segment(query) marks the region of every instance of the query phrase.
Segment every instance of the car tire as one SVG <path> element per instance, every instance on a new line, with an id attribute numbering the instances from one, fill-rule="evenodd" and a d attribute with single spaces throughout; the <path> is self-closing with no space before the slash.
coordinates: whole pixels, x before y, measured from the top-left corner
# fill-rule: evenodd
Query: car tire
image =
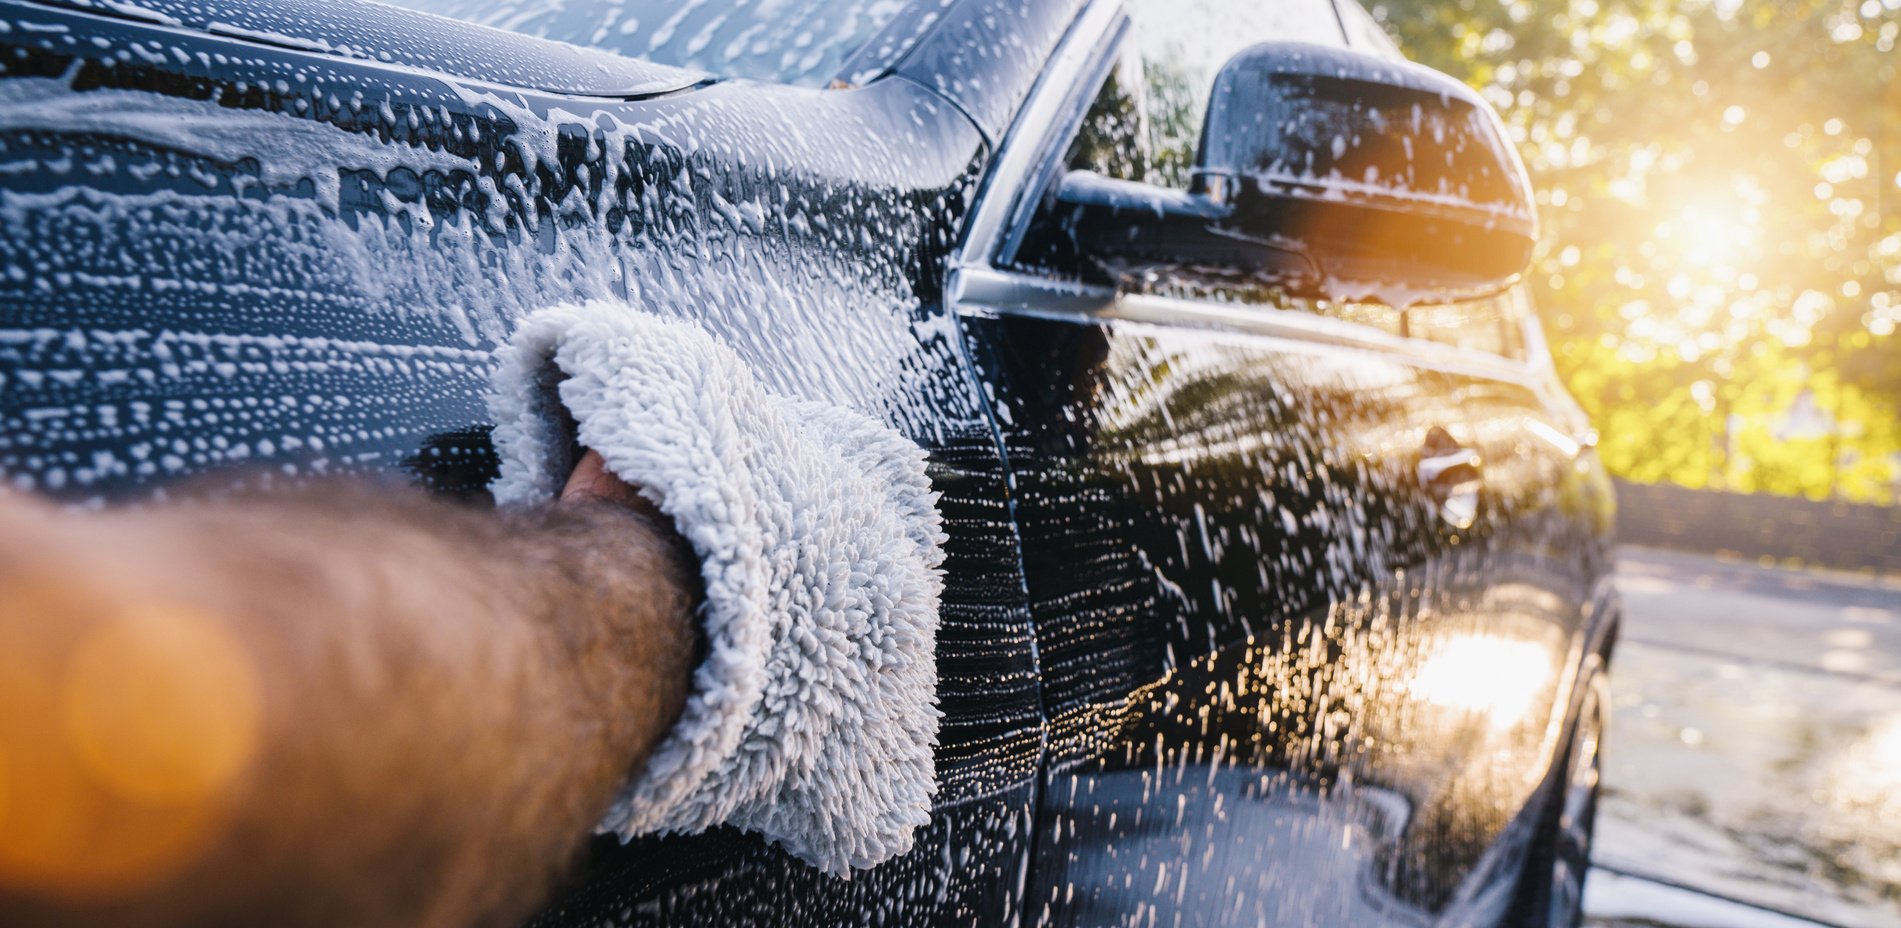
<path id="1" fill-rule="evenodd" d="M 1587 684 L 1572 738 L 1563 756 L 1564 778 L 1541 816 L 1508 918 L 1502 923 L 1510 928 L 1576 928 L 1582 921 L 1583 890 L 1590 863 L 1591 846 L 1599 795 L 1602 739 L 1607 726 L 1610 707 L 1608 675 L 1595 672 Z"/>

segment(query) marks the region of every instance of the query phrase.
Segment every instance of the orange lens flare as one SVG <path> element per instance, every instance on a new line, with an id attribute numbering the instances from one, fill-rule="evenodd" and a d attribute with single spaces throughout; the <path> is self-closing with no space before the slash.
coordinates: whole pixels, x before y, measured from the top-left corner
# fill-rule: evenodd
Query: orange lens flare
<path id="1" fill-rule="evenodd" d="M 218 620 L 199 612 L 166 605 L 116 608 L 72 579 L 47 578 L 0 592 L 0 629 L 10 646 L 0 658 L 0 885 L 25 894 L 98 900 L 152 885 L 187 868 L 218 834 L 233 790 L 256 754 L 261 718 L 260 682 L 250 657 Z"/>

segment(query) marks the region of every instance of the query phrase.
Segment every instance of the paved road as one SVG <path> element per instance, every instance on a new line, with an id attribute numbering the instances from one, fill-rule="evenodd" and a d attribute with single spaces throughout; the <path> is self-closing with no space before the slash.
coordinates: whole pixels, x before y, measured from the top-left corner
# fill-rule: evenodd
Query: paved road
<path id="1" fill-rule="evenodd" d="M 1769 569 L 1673 553 L 1627 548 L 1618 565 L 1627 618 L 1614 663 L 1615 722 L 1606 747 L 1605 798 L 1599 821 L 1597 863 L 1624 875 L 1595 875 L 1586 901 L 1599 926 L 1647 924 L 1721 928 L 1774 923 L 1720 901 L 1727 898 L 1847 928 L 1901 927 L 1901 582 Z"/>

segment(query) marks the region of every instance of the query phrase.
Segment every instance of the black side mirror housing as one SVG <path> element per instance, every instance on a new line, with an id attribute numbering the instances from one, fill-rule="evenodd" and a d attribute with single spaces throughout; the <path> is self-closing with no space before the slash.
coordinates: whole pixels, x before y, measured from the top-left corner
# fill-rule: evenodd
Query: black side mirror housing
<path id="1" fill-rule="evenodd" d="M 1466 85 L 1426 68 L 1328 47 L 1294 43 L 1267 43 L 1247 49 L 1228 63 L 1217 77 L 1197 161 L 1194 193 L 1233 205 L 1226 226 L 1245 237 L 1285 237 L 1301 243 L 1327 278 L 1346 283 L 1463 291 L 1501 288 L 1528 266 L 1537 236 L 1536 212 L 1528 176 L 1492 109 Z"/>
<path id="2" fill-rule="evenodd" d="M 1203 281 L 1222 278 L 1255 278 L 1298 290 L 1318 280 L 1318 267 L 1291 242 L 1232 231 L 1233 209 L 1206 196 L 1102 176 L 1088 171 L 1071 171 L 1060 179 L 1051 215 L 1065 232 L 1071 257 L 1085 257 L 1112 278 L 1126 279 L 1159 275 L 1190 276 Z"/>
<path id="3" fill-rule="evenodd" d="M 1275 42 L 1253 46 L 1228 62 L 1216 79 L 1191 187 L 1187 193 L 1075 173 L 1063 178 L 1056 192 L 1056 215 L 1078 252 L 1110 270 L 1252 277 L 1308 296 L 1407 303 L 1495 292 L 1509 285 L 1528 267 L 1537 236 L 1537 218 L 1528 175 L 1492 109 L 1464 84 L 1428 69 L 1325 46 Z"/>

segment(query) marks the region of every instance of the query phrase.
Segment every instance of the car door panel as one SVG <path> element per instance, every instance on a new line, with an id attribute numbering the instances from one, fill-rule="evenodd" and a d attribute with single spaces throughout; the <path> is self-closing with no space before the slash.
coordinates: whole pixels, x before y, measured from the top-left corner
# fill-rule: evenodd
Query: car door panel
<path id="1" fill-rule="evenodd" d="M 964 320 L 980 370 L 995 391 L 1010 466 L 1044 678 L 1051 737 L 1031 905 L 1046 924 L 1145 924 L 1151 916 L 1191 924 L 1414 924 L 1442 916 L 1494 918 L 1524 836 L 1520 817 L 1543 782 L 1565 720 L 1566 668 L 1577 663 L 1576 557 L 1551 557 L 1577 538 L 1570 521 L 1550 514 L 1558 458 L 1526 446 L 1532 392 L 1445 370 L 1401 345 L 1385 348 L 990 308 L 966 301 Z M 1416 476 L 1421 450 L 1434 428 L 1449 429 L 1490 460 L 1476 524 L 1455 528 Z"/>
<path id="2" fill-rule="evenodd" d="M 991 392 L 1008 460 L 1042 669 L 1050 742 L 1037 823 L 1031 915 L 1044 924 L 1496 924 L 1507 907 L 1567 733 L 1602 538 L 1567 431 L 1500 298 L 1463 299 L 1417 310 L 1301 299 L 1246 281 L 1092 266 L 1066 242 L 1036 211 L 1063 165 L 1017 167 L 1022 149 L 1129 182 L 1180 184 L 1196 125 L 1177 78 L 1218 68 L 1192 27 L 1151 3 L 1131 26 L 1109 19 L 1072 38 L 1080 63 L 1028 102 L 1037 118 L 1003 141 L 998 164 L 1014 186 L 990 181 L 952 290 L 978 371 Z M 1140 71 L 1116 70 L 1130 48 L 1142 51 Z M 1223 34 L 1216 45 L 1284 37 Z"/>

